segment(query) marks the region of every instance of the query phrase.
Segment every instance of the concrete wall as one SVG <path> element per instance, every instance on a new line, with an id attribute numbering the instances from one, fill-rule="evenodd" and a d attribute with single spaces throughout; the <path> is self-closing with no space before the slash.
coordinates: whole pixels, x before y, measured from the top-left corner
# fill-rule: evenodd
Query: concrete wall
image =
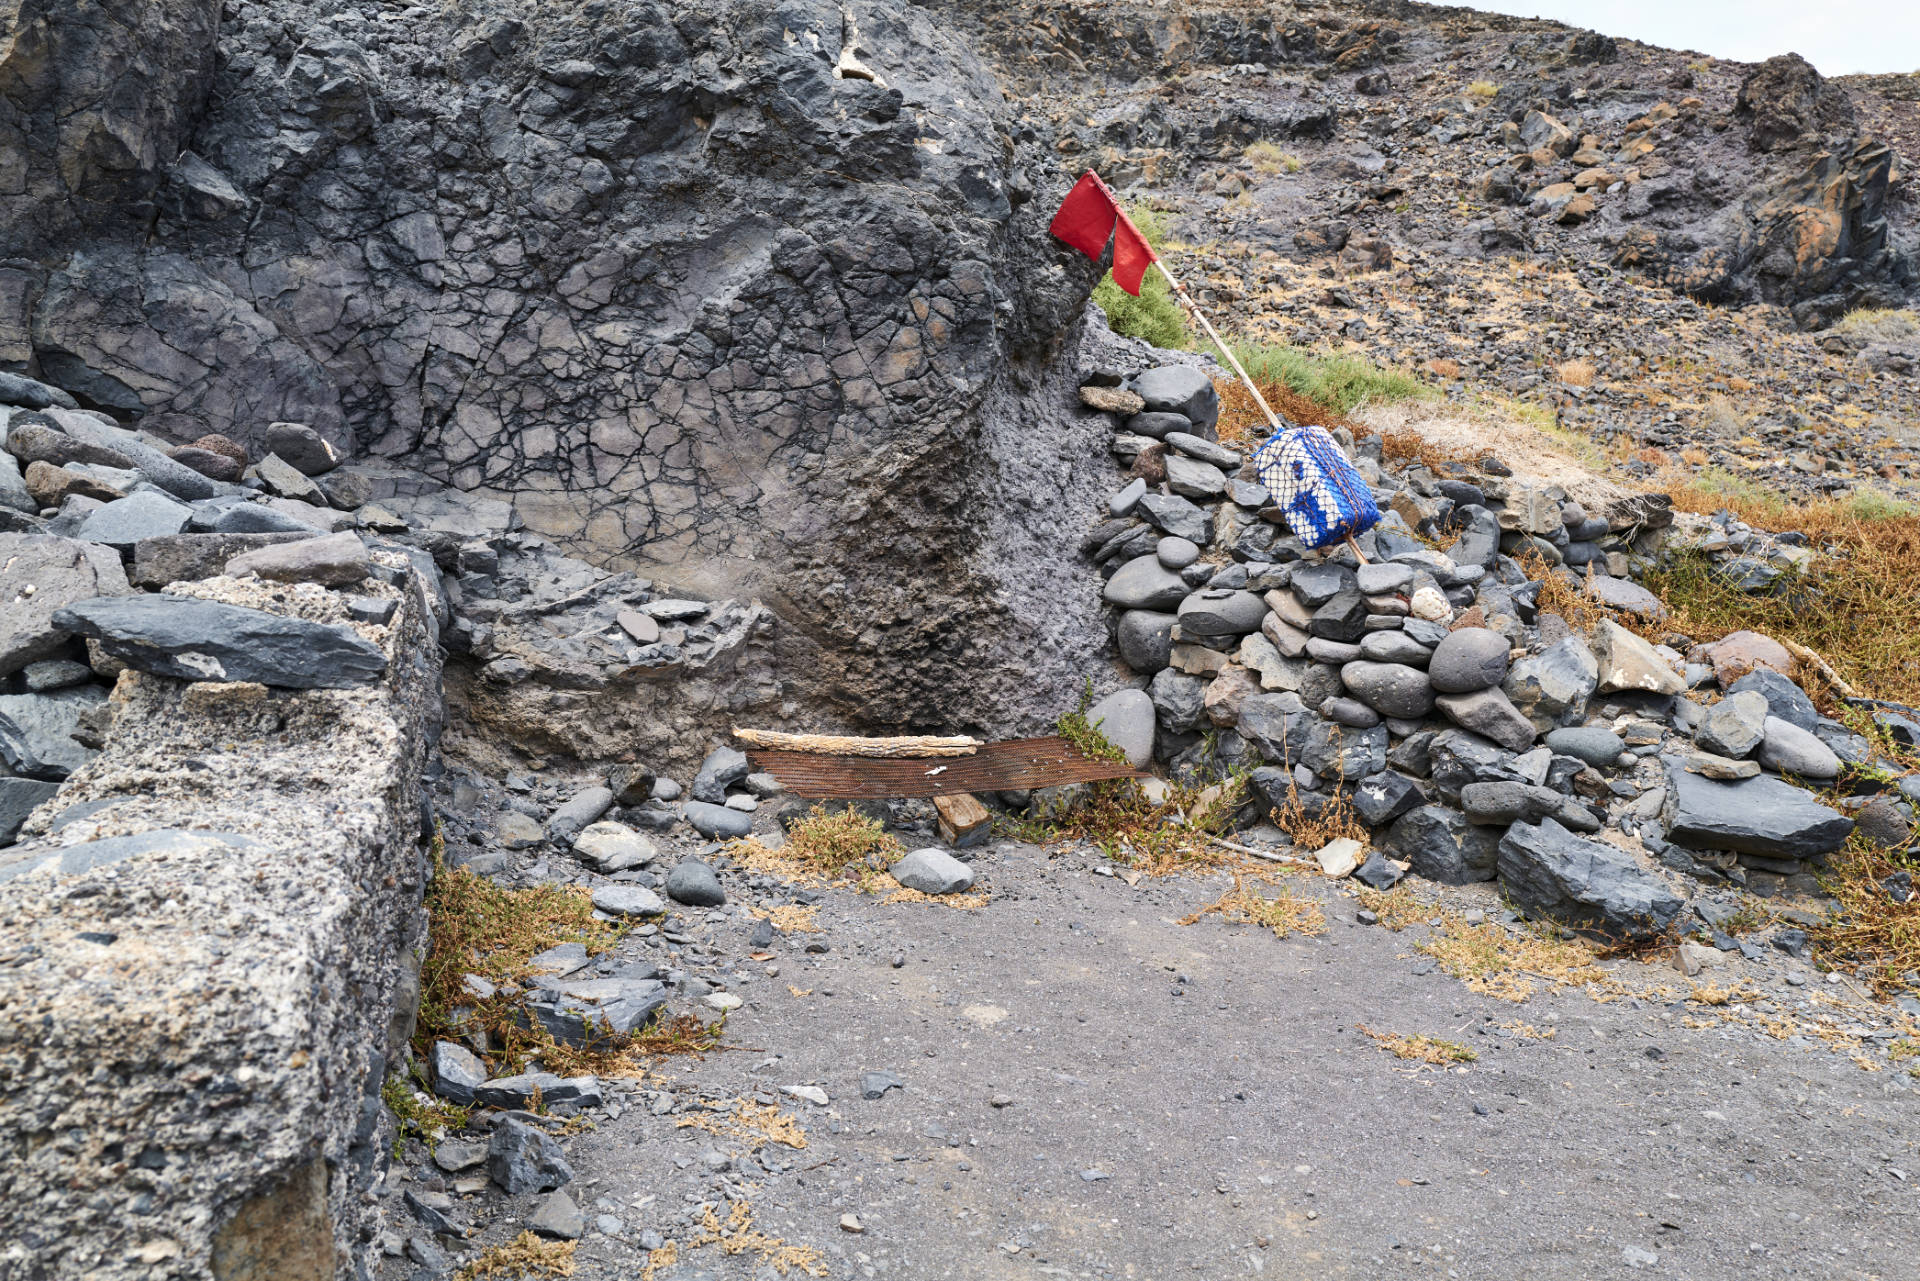
<path id="1" fill-rule="evenodd" d="M 287 1281 L 355 1276 L 371 1230 L 362 1193 L 383 1170 L 389 1138 L 377 1105 L 396 997 L 412 1010 L 405 956 L 421 941 L 428 848 L 423 842 L 419 774 L 440 719 L 439 651 L 423 585 L 399 553 L 375 552 L 393 580 L 359 590 L 403 598 L 389 626 L 354 625 L 390 655 L 385 683 L 358 690 L 301 692 L 122 673 L 112 696 L 115 718 L 105 750 L 28 819 L 21 845 L 0 853 L 0 1280 L 203 1278 Z M 347 622 L 344 597 L 320 588 L 217 578 L 173 590 L 328 622 Z"/>

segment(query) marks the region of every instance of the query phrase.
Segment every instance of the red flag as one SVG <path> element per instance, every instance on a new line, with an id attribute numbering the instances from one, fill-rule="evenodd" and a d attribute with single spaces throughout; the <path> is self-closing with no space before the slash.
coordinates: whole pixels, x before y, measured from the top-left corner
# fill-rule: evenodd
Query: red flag
<path id="1" fill-rule="evenodd" d="M 1096 261 L 1103 253 L 1110 237 L 1114 238 L 1113 278 L 1118 285 L 1138 297 L 1145 271 L 1158 257 L 1134 224 L 1120 208 L 1108 186 L 1091 170 L 1085 172 L 1060 206 L 1050 226 L 1051 234 Z"/>
<path id="2" fill-rule="evenodd" d="M 1124 211 L 1117 211 L 1118 217 L 1112 266 L 1112 278 L 1123 290 L 1137 297 L 1140 293 L 1143 276 L 1149 265 L 1157 260 L 1157 255 Z"/>

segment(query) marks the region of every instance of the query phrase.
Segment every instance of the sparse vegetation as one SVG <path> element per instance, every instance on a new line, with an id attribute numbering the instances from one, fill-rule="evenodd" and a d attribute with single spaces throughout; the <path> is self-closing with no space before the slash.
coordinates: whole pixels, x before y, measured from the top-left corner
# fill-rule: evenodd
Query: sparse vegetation
<path id="1" fill-rule="evenodd" d="M 518 1236 L 503 1245 L 492 1247 L 456 1273 L 456 1281 L 526 1281 L 531 1278 L 572 1277 L 575 1273 L 574 1255 L 577 1241 L 545 1241 L 530 1231 L 522 1231 Z"/>
<path id="2" fill-rule="evenodd" d="M 1902 854 L 1878 848 L 1857 832 L 1842 849 L 1828 856 L 1821 883 L 1837 904 L 1834 914 L 1812 932 L 1823 963 L 1833 966 L 1843 965 L 1861 974 L 1878 994 L 1887 995 L 1908 991 L 1912 986 L 1906 976 L 1920 970 L 1920 898 L 1897 903 L 1885 883 L 1900 872 L 1920 878 L 1920 866 Z"/>
<path id="3" fill-rule="evenodd" d="M 1192 343 L 1184 314 L 1165 278 L 1150 267 L 1143 279 L 1140 296 L 1129 295 L 1113 279 L 1110 272 L 1095 286 L 1092 297 L 1106 315 L 1109 327 L 1116 333 L 1143 339 L 1161 348 L 1184 349 Z M 1144 205 L 1133 205 L 1126 212 L 1156 252 L 1164 252 L 1172 247 L 1164 218 Z"/>
<path id="4" fill-rule="evenodd" d="M 1853 310 L 1835 325 L 1835 329 L 1858 342 L 1867 343 L 1895 343 L 1920 338 L 1920 312 L 1904 309 L 1869 309 Z"/>
<path id="5" fill-rule="evenodd" d="M 1494 98 L 1499 93 L 1499 86 L 1494 82 L 1482 79 L 1471 82 L 1466 87 L 1465 91 L 1466 96 L 1484 101 Z"/>
<path id="6" fill-rule="evenodd" d="M 1364 404 L 1424 398 L 1433 393 L 1410 372 L 1379 365 L 1362 356 L 1346 352 L 1312 350 L 1288 345 L 1234 344 L 1234 353 L 1258 386 L 1281 385 L 1319 406 L 1347 416 Z"/>
<path id="7" fill-rule="evenodd" d="M 447 1134 L 465 1127 L 471 1110 L 459 1107 L 421 1090 L 414 1089 L 406 1078 L 396 1073 L 388 1076 L 382 1083 L 382 1101 L 398 1120 L 393 1147 L 393 1159 L 400 1160 L 407 1137 L 417 1138 L 428 1146 L 429 1150 Z"/>
<path id="8" fill-rule="evenodd" d="M 882 872 L 906 853 L 899 841 L 886 831 L 880 820 L 864 815 L 850 803 L 838 812 L 816 803 L 806 816 L 788 828 L 786 843 L 779 852 L 783 859 L 796 862 L 821 875 L 836 878 L 854 870 L 857 874 Z"/>
<path id="9" fill-rule="evenodd" d="M 1299 172 L 1303 164 L 1298 156 L 1283 150 L 1273 143 L 1266 141 L 1259 141 L 1250 145 L 1244 153 L 1244 158 L 1257 173 L 1269 176 L 1283 172 L 1291 174 Z"/>
<path id="10" fill-rule="evenodd" d="M 1210 915 L 1217 915 L 1229 923 L 1259 925 L 1270 929 L 1278 939 L 1295 934 L 1317 935 L 1326 931 L 1326 920 L 1323 907 L 1314 899 L 1299 895 L 1283 887 L 1276 887 L 1276 894 L 1270 898 L 1261 895 L 1249 882 L 1249 877 L 1237 869 L 1233 873 L 1233 887 L 1214 902 L 1181 919 L 1180 924 L 1190 925 Z"/>
<path id="11" fill-rule="evenodd" d="M 1379 1032 L 1363 1024 L 1356 1024 L 1356 1029 L 1370 1038 L 1383 1049 L 1392 1053 L 1398 1058 L 1435 1066 L 1445 1066 L 1476 1061 L 1478 1056 L 1475 1051 L 1458 1043 L 1420 1034 L 1404 1034 Z"/>
<path id="12" fill-rule="evenodd" d="M 430 923 L 428 952 L 421 973 L 422 998 L 414 1045 L 423 1059 L 435 1039 L 462 1041 L 475 1031 L 485 1031 L 507 1068 L 517 1071 L 536 1053 L 552 1068 L 591 1060 L 594 1054 L 617 1050 L 613 1038 L 585 1053 L 555 1043 L 538 1020 L 525 1016 L 519 986 L 531 956 L 562 943 L 581 943 L 593 955 L 610 949 L 623 934 L 620 926 L 596 920 L 588 892 L 574 887 L 545 886 L 511 889 L 466 869 L 441 867 L 436 854 L 437 871 L 425 897 Z M 467 988 L 466 976 L 475 975 L 502 989 L 485 998 Z"/>

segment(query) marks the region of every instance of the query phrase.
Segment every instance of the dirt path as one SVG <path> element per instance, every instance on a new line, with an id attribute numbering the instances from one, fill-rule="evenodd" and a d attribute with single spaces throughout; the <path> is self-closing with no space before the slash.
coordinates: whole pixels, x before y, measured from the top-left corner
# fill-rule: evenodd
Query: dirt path
<path id="1" fill-rule="evenodd" d="M 634 1278 L 647 1260 L 638 1236 L 651 1225 L 666 1234 L 685 1205 L 743 1194 L 760 1231 L 815 1250 L 830 1275 L 976 1278 L 1393 1275 L 1588 1278 L 1641 1270 L 1678 1277 L 1908 1277 L 1920 1236 L 1915 1083 L 1896 1067 L 1871 1073 L 1818 1042 L 1778 1041 L 1654 1002 L 1545 991 L 1518 1005 L 1471 992 L 1414 947 L 1423 932 L 1359 924 L 1352 899 L 1331 897 L 1325 936 L 1284 938 L 1212 918 L 1176 925 L 1229 885 L 1222 875 L 1139 882 L 1092 874 L 1099 857 L 1002 843 L 981 855 L 993 902 L 971 913 L 828 892 L 819 909 L 820 933 L 782 935 L 770 963 L 749 962 L 745 916 L 712 926 L 715 965 L 753 978 L 728 1033 L 756 1050 L 670 1063 L 624 1116 L 569 1144 L 582 1209 L 621 1217 L 619 1239 L 589 1229 L 577 1252 L 578 1278 Z M 701 1113 L 699 1099 L 776 1101 L 805 1128 L 806 1149 L 751 1144 L 678 1124 Z M 1464 1042 L 1479 1059 L 1455 1068 L 1416 1067 L 1381 1050 L 1354 1025 Z M 768 1276 L 766 1255 L 687 1249 L 666 1278 Z M 1823 987 L 1787 988 L 1788 958 L 1740 961 L 1730 973 L 1789 1006 Z M 1620 972 L 1637 987 L 1677 980 L 1673 971 L 1624 961 Z M 895 1072 L 905 1085 L 863 1099 L 865 1072 Z M 1500 905 L 1482 886 L 1449 901 L 1498 915 Z M 781 1093 L 802 1084 L 826 1091 L 824 1108 Z M 1511 1035 L 1503 1022 L 1554 1030 L 1550 1040 Z"/>

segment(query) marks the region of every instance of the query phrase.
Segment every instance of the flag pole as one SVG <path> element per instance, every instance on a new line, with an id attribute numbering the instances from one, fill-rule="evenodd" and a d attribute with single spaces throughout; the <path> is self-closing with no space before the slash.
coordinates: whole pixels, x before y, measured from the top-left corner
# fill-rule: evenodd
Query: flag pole
<path id="1" fill-rule="evenodd" d="M 1284 426 L 1233 352 L 1222 339 L 1204 313 L 1192 299 L 1185 287 L 1170 272 L 1159 257 L 1154 255 L 1153 265 L 1169 285 L 1182 305 L 1204 329 L 1208 336 L 1254 399 L 1275 431 L 1283 430 Z M 1350 533 L 1344 540 L 1362 565 L 1369 564 L 1369 560 Z"/>

